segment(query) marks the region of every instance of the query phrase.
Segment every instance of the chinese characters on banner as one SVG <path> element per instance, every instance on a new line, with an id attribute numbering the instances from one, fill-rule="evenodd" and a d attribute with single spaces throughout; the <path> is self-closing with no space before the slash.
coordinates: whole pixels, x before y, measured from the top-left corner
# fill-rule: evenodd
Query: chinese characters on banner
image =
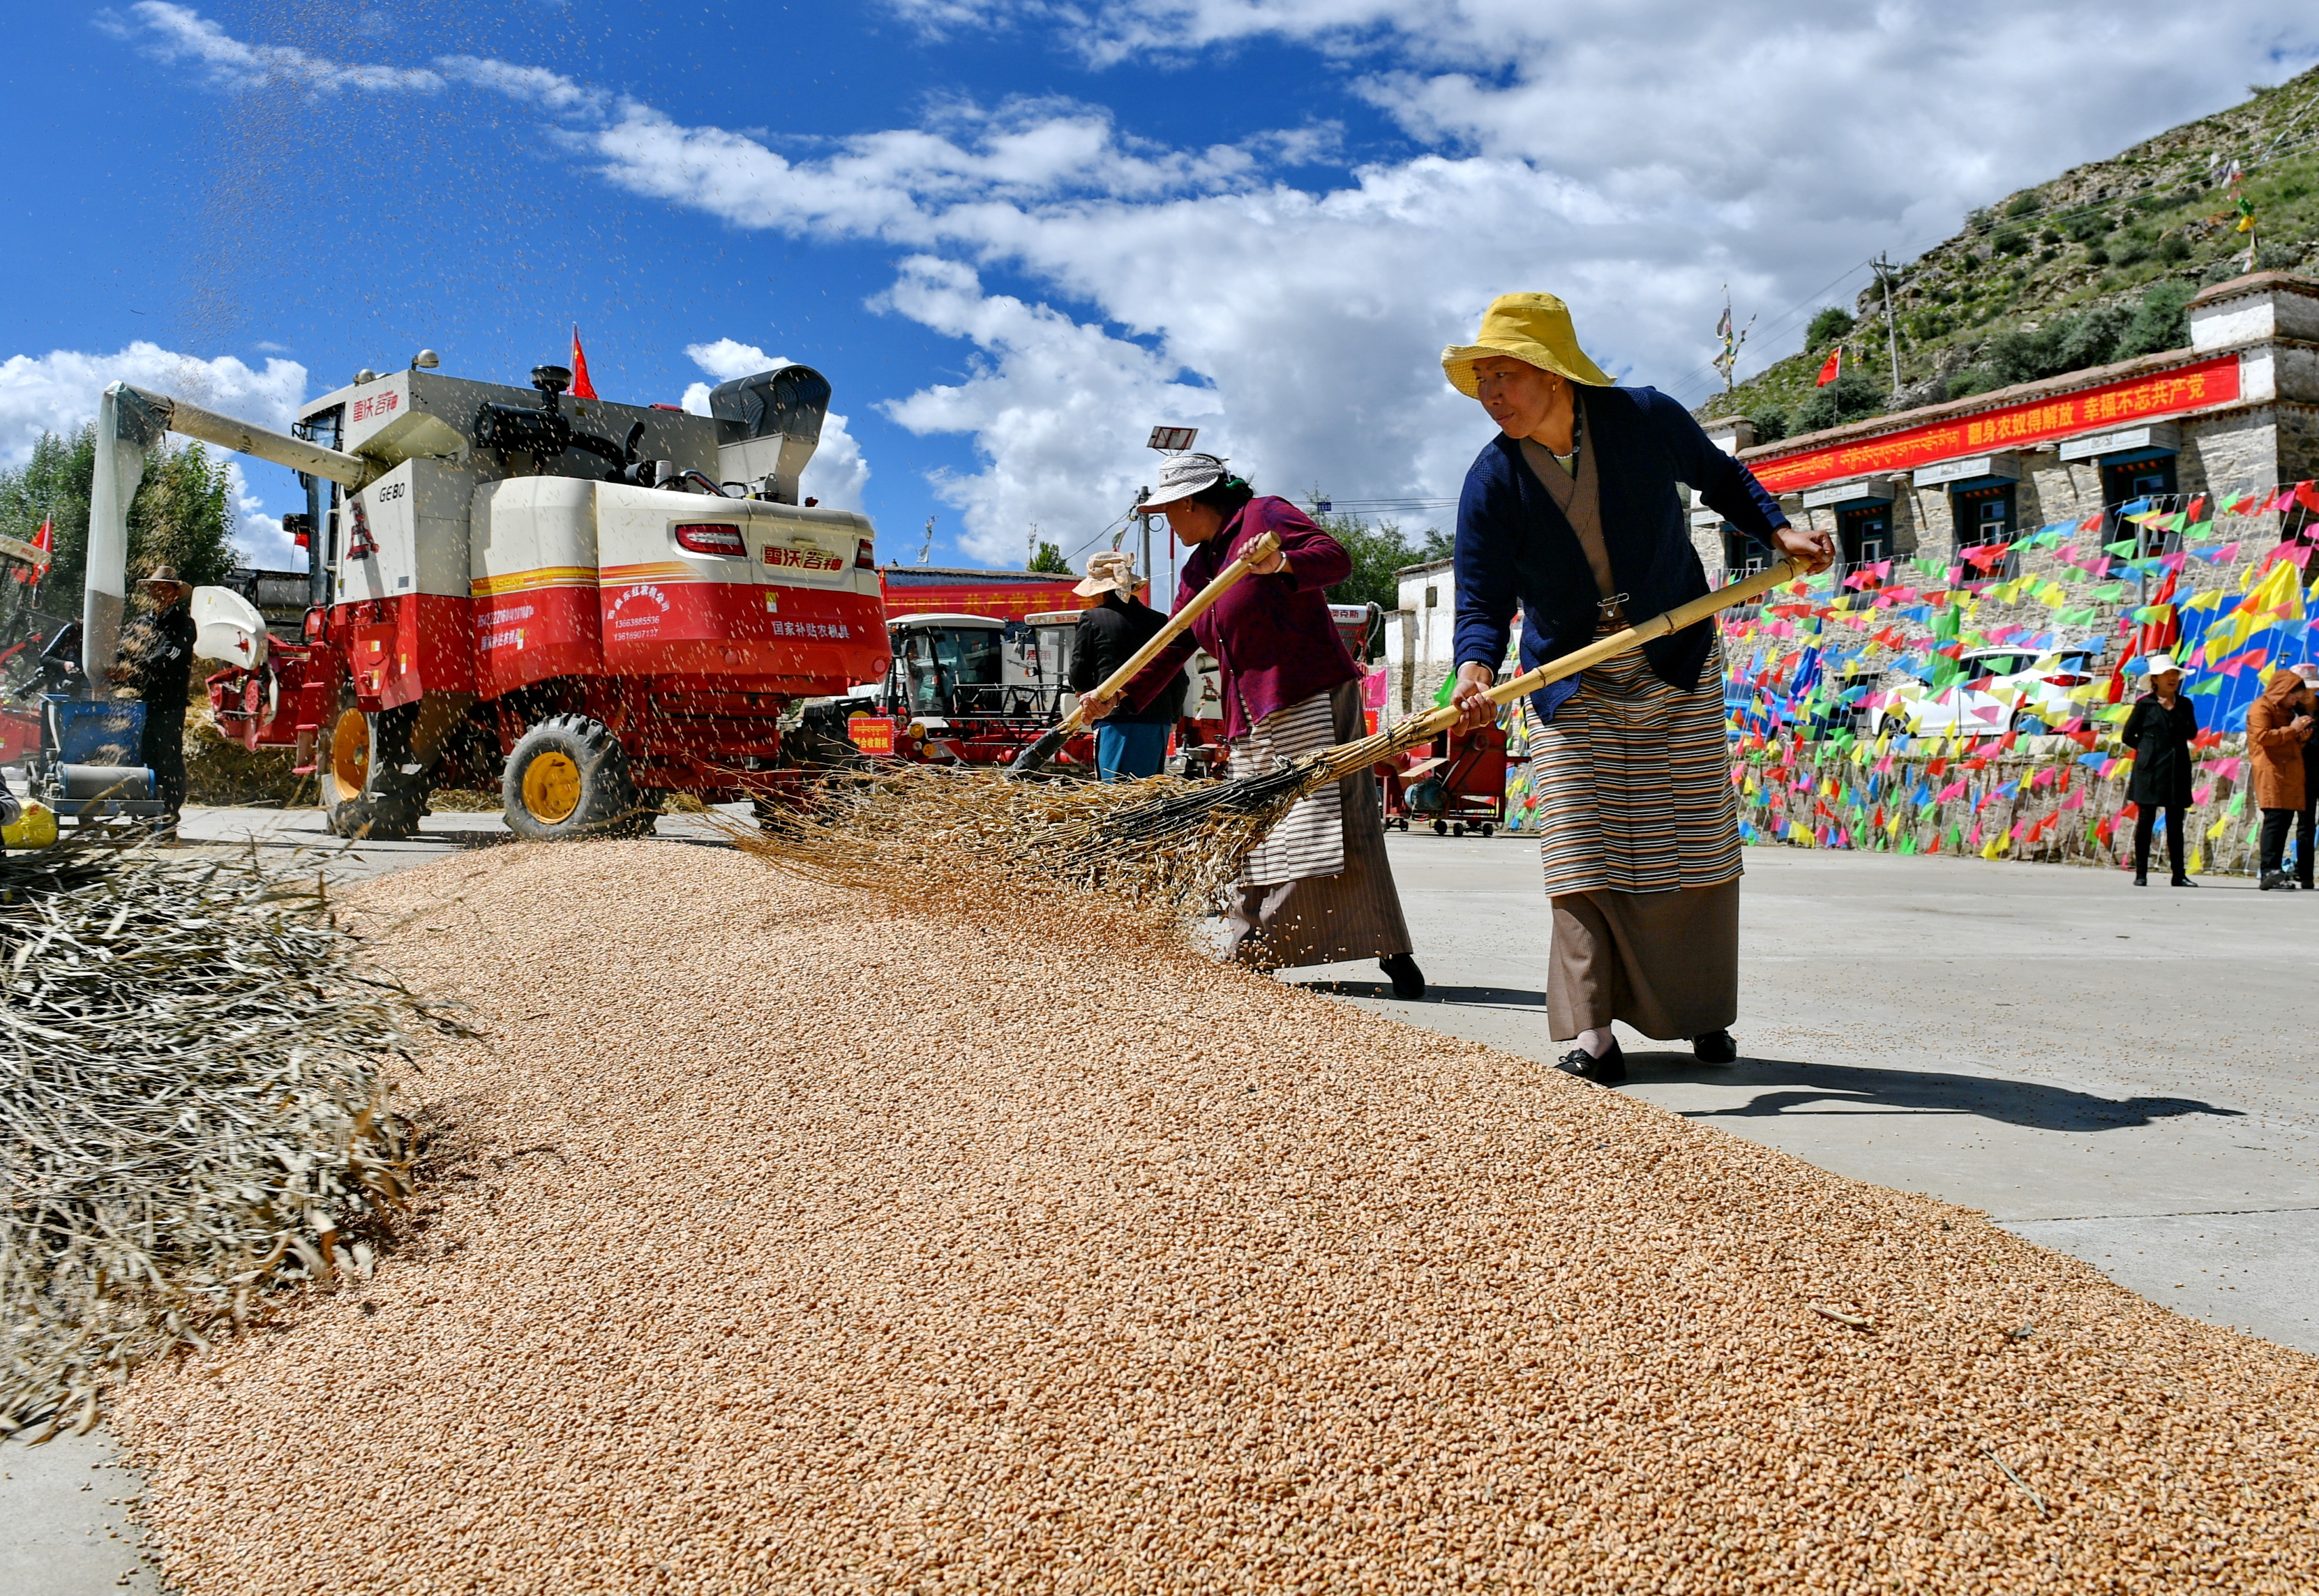
<path id="1" fill-rule="evenodd" d="M 2048 440 L 2108 426 L 2121 426 L 2234 401 L 2239 395 L 2238 356 L 2228 355 L 2188 366 L 1949 420 L 1924 425 L 1853 443 L 1749 463 L 1766 490 L 1780 494 L 1828 481 L 1908 470 L 1961 455 Z"/>

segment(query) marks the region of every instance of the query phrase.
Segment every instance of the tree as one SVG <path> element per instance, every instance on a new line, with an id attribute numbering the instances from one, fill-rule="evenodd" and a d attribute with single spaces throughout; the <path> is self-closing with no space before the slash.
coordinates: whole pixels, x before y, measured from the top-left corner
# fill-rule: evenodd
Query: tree
<path id="1" fill-rule="evenodd" d="M 1791 421 L 1798 433 L 1809 433 L 1882 414 L 1890 396 L 1874 379 L 1857 368 L 1847 366 L 1833 382 L 1818 389 L 1796 410 Z"/>
<path id="2" fill-rule="evenodd" d="M 1808 349 L 1820 348 L 1848 334 L 1855 325 L 1855 317 L 1840 307 L 1830 306 L 1823 309 L 1814 316 L 1808 328 L 1806 344 Z"/>
<path id="3" fill-rule="evenodd" d="M 1376 603 L 1387 611 L 1399 608 L 1398 571 L 1405 567 L 1450 558 L 1455 539 L 1438 528 L 1428 528 L 1413 545 L 1396 521 L 1365 522 L 1349 515 L 1324 515 L 1317 523 L 1346 548 L 1354 566 L 1349 576 L 1328 591 L 1330 602 L 1350 605 Z"/>
<path id="4" fill-rule="evenodd" d="M 1073 569 L 1056 544 L 1042 540 L 1038 543 L 1037 551 L 1025 568 L 1030 572 L 1043 573 L 1073 574 Z"/>
<path id="5" fill-rule="evenodd" d="M 227 467 L 197 443 L 158 452 L 149 459 L 129 515 L 128 575 L 132 582 L 155 564 L 170 564 L 188 585 L 212 585 L 220 582 L 234 563 Z M 82 608 L 95 455 L 94 424 L 68 437 L 44 432 L 25 465 L 0 472 L 0 530 L 30 542 L 43 519 L 53 523 L 54 551 L 50 573 L 41 587 L 40 609 L 50 615 L 77 615 Z"/>

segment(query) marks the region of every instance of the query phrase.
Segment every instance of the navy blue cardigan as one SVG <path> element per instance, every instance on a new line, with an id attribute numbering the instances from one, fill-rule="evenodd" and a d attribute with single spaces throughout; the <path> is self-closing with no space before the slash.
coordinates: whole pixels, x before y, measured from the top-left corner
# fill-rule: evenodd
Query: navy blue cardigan
<path id="1" fill-rule="evenodd" d="M 1652 388 L 1577 388 L 1584 411 L 1583 446 L 1595 454 L 1601 520 L 1611 567 L 1628 616 L 1638 621 L 1707 593 L 1710 584 L 1690 537 L 1686 504 L 1677 484 L 1689 483 L 1731 524 L 1767 544 L 1788 518 L 1749 471 L 1713 443 L 1684 408 Z M 1501 664 L 1514 612 L 1524 618 L 1519 662 L 1525 671 L 1584 645 L 1594 637 L 1600 594 L 1575 530 L 1523 461 L 1518 440 L 1500 433 L 1482 450 L 1466 475 L 1460 500 L 1455 551 L 1457 663 Z M 1686 692 L 1696 687 L 1713 635 L 1711 619 L 1644 645 L 1645 658 L 1660 680 Z M 1548 722 L 1580 685 L 1575 675 L 1548 685 L 1530 697 L 1538 718 Z"/>

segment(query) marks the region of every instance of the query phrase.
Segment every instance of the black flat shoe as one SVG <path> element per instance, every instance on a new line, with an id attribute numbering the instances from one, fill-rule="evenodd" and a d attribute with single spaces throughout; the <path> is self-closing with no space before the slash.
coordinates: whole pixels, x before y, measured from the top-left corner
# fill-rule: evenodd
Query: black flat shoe
<path id="1" fill-rule="evenodd" d="M 2138 888 L 2144 888 L 2148 886 L 2148 879 L 2146 873 L 2137 872 L 2133 879 L 2132 885 Z"/>
<path id="2" fill-rule="evenodd" d="M 2259 891 L 2269 891 L 2277 889 L 2281 884 L 2281 877 L 2276 872 L 2262 872 L 2259 879 Z"/>
<path id="3" fill-rule="evenodd" d="M 2171 879 L 2170 885 L 2173 887 L 2183 888 L 2196 888 L 2198 884 L 2186 876 L 2177 876 Z"/>
<path id="4" fill-rule="evenodd" d="M 1734 1039 L 1726 1028 L 1692 1039 L 1695 1059 L 1705 1064 L 1722 1066 L 1734 1064 L 1738 1057 Z"/>
<path id="5" fill-rule="evenodd" d="M 1380 969 L 1390 978 L 1395 997 L 1404 1000 L 1416 1000 L 1424 997 L 1427 989 L 1423 975 L 1410 953 L 1401 953 L 1378 961 Z"/>
<path id="6" fill-rule="evenodd" d="M 1590 1054 L 1582 1047 L 1575 1048 L 1557 1061 L 1556 1068 L 1562 1072 L 1602 1085 L 1612 1085 L 1622 1081 L 1628 1077 L 1621 1050 L 1614 1041 L 1608 1051 L 1598 1058 Z"/>

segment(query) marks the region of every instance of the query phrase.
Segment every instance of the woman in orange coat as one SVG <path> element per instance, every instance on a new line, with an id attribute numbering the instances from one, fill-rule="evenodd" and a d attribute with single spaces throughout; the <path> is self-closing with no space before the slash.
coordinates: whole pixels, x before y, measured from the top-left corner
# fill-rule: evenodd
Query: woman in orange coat
<path id="1" fill-rule="evenodd" d="M 2319 708 L 2319 699 L 2294 669 L 2280 667 L 2248 713 L 2248 744 L 2257 804 L 2262 813 L 2260 888 L 2264 890 L 2295 886 L 2282 868 L 2287 830 L 2305 809 L 2305 749 L 2313 734 L 2314 708 Z M 2313 842 L 2306 834 L 2299 842 L 2307 855 Z"/>

